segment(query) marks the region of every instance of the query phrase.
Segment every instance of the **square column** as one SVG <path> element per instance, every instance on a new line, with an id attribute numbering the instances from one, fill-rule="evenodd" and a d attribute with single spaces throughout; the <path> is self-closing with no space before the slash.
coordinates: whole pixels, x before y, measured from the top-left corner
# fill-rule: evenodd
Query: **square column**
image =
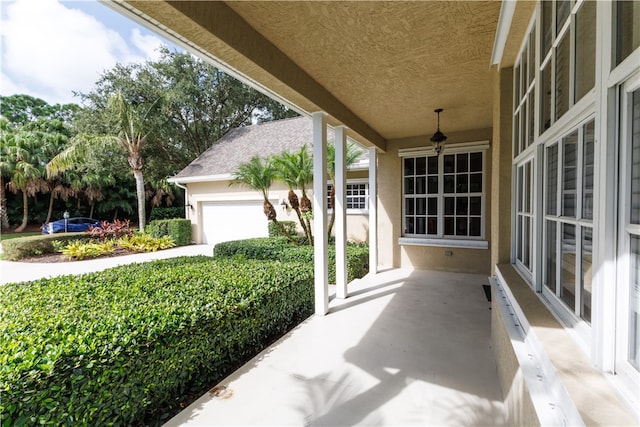
<path id="1" fill-rule="evenodd" d="M 343 299 L 348 296 L 347 289 L 347 265 L 346 242 L 346 196 L 345 192 L 346 186 L 346 127 L 339 126 L 334 129 L 335 141 L 335 180 L 334 184 L 335 192 L 335 240 L 336 262 L 336 297 Z"/>
<path id="2" fill-rule="evenodd" d="M 327 163 L 326 158 L 327 136 L 327 117 L 325 112 L 312 112 L 313 130 L 313 208 L 314 215 L 313 219 L 314 245 L 314 279 L 315 315 L 325 315 L 328 311 L 328 257 L 327 250 L 328 246 L 327 205 L 326 189 L 327 181 Z"/>
<path id="3" fill-rule="evenodd" d="M 369 274 L 377 274 L 378 269 L 377 234 L 377 154 L 376 147 L 371 147 L 369 150 L 369 204 L 368 208 L 369 214 Z"/>

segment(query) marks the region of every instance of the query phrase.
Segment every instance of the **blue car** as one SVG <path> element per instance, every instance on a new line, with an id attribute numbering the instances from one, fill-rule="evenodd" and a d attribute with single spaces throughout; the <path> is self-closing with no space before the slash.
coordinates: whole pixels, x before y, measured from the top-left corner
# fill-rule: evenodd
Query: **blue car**
<path id="1" fill-rule="evenodd" d="M 84 232 L 89 231 L 90 227 L 100 227 L 101 221 L 92 218 L 80 217 L 75 217 L 67 219 L 66 228 L 66 232 Z M 65 232 L 65 220 L 63 219 L 58 220 L 43 224 L 42 229 L 42 234 L 51 234 Z"/>

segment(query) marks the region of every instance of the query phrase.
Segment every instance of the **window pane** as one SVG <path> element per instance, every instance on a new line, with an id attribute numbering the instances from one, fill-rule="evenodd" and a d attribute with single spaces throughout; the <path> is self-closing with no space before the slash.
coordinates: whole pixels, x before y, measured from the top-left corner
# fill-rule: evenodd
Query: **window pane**
<path id="1" fill-rule="evenodd" d="M 561 298 L 573 311 L 575 308 L 575 286 L 576 282 L 575 278 L 576 266 L 576 242 L 575 225 L 571 224 L 563 224 L 562 228 L 561 257 L 562 262 L 561 279 L 562 287 Z"/>
<path id="2" fill-rule="evenodd" d="M 406 199 L 405 200 L 405 215 L 414 215 L 415 211 L 414 207 L 415 203 L 414 199 L 412 198 L 408 198 Z"/>
<path id="3" fill-rule="evenodd" d="M 438 157 L 432 156 L 428 158 L 428 174 L 437 174 L 438 172 Z"/>
<path id="4" fill-rule="evenodd" d="M 542 34 L 542 40 L 541 44 L 542 48 L 541 53 L 541 58 L 545 58 L 550 49 L 553 41 L 552 11 L 552 7 L 553 5 L 551 0 L 542 0 L 542 23 L 541 21 L 542 28 L 541 32 Z"/>
<path id="5" fill-rule="evenodd" d="M 424 157 L 420 157 L 415 160 L 416 175 L 425 175 L 426 173 L 426 158 Z"/>
<path id="6" fill-rule="evenodd" d="M 569 103 L 570 49 L 570 38 L 567 32 L 563 37 L 556 50 L 555 65 L 555 80 L 556 84 L 555 91 L 555 105 L 556 109 L 555 118 L 557 120 L 565 113 L 568 111 Z"/>
<path id="7" fill-rule="evenodd" d="M 455 156 L 453 155 L 445 155 L 444 158 L 444 173 L 454 173 L 455 171 Z"/>
<path id="8" fill-rule="evenodd" d="M 416 234 L 426 234 L 426 218 L 424 217 L 417 217 L 416 220 Z"/>
<path id="9" fill-rule="evenodd" d="M 630 292 L 629 299 L 630 303 L 629 318 L 630 322 L 629 327 L 629 351 L 628 360 L 636 369 L 640 370 L 640 236 L 631 236 L 630 246 L 630 262 L 631 266 L 630 279 Z"/>
<path id="10" fill-rule="evenodd" d="M 426 215 L 426 199 L 424 198 L 417 198 L 416 201 L 416 215 Z"/>
<path id="11" fill-rule="evenodd" d="M 594 87 L 595 81 L 595 38 L 596 2 L 592 1 L 585 1 L 576 16 L 576 25 L 575 82 L 575 102 L 579 101 L 584 95 Z"/>
<path id="12" fill-rule="evenodd" d="M 546 213 L 550 215 L 557 215 L 557 183 L 558 177 L 557 178 L 558 169 L 558 148 L 557 144 L 547 148 L 547 182 Z"/>
<path id="13" fill-rule="evenodd" d="M 551 123 L 551 61 L 549 61 L 542 71 L 541 84 L 541 106 L 540 132 L 541 134 L 550 127 Z"/>
<path id="14" fill-rule="evenodd" d="M 428 217 L 427 222 L 427 234 L 433 235 L 437 234 L 437 217 Z"/>
<path id="15" fill-rule="evenodd" d="M 469 236 L 473 236 L 477 237 L 481 235 L 481 223 L 480 218 L 475 217 L 471 217 L 469 221 Z"/>
<path id="16" fill-rule="evenodd" d="M 576 201 L 577 175 L 577 144 L 578 134 L 576 130 L 575 132 L 571 134 L 563 139 L 563 195 L 562 216 L 568 216 L 575 217 Z"/>
<path id="17" fill-rule="evenodd" d="M 521 98 L 520 87 L 520 81 L 521 69 L 520 65 L 515 66 L 514 79 L 514 94 L 516 102 L 516 106 L 518 104 Z"/>
<path id="18" fill-rule="evenodd" d="M 531 214 L 531 187 L 532 183 L 531 174 L 531 162 L 529 162 L 524 165 L 524 169 L 523 178 L 524 180 L 522 184 L 523 202 L 523 211 Z"/>
<path id="19" fill-rule="evenodd" d="M 482 174 L 471 174 L 469 177 L 469 191 L 472 192 L 482 192 Z"/>
<path id="20" fill-rule="evenodd" d="M 420 177 L 416 177 L 415 180 L 415 194 L 426 194 L 426 187 L 425 178 L 426 177 L 422 176 Z M 437 182 L 437 176 L 435 179 L 436 179 Z M 431 180 L 431 176 L 429 179 Z M 437 183 L 436 181 L 436 185 L 437 187 Z"/>
<path id="21" fill-rule="evenodd" d="M 468 235 L 467 222 L 467 217 L 464 217 L 460 218 L 456 218 L 456 235 L 459 236 L 466 236 Z"/>
<path id="22" fill-rule="evenodd" d="M 593 196 L 594 174 L 594 122 L 592 121 L 585 125 L 584 136 L 583 169 L 583 187 L 582 210 L 582 218 L 587 219 L 593 219 Z"/>
<path id="23" fill-rule="evenodd" d="M 414 175 L 414 170 L 415 172 L 414 165 L 414 159 L 412 158 L 405 158 L 404 161 L 404 174 L 405 176 Z"/>
<path id="24" fill-rule="evenodd" d="M 404 181 L 404 194 L 414 194 L 414 178 L 405 178 Z"/>
<path id="25" fill-rule="evenodd" d="M 527 148 L 527 139 L 526 141 L 527 135 L 526 125 L 527 115 L 527 103 L 526 101 L 521 105 L 520 116 L 520 131 L 519 136 L 520 146 L 520 150 L 523 151 Z"/>
<path id="26" fill-rule="evenodd" d="M 428 201 L 428 215 L 437 215 L 437 198 L 429 198 Z"/>
<path id="27" fill-rule="evenodd" d="M 436 176 L 429 176 L 428 179 L 428 193 L 430 194 L 434 194 L 438 192 L 438 177 Z"/>
<path id="28" fill-rule="evenodd" d="M 447 235 L 454 235 L 455 228 L 454 225 L 454 217 L 445 217 L 444 220 L 444 234 Z"/>
<path id="29" fill-rule="evenodd" d="M 514 116 L 513 140 L 514 154 L 514 158 L 522 151 L 521 148 L 520 134 L 519 119 L 520 115 L 518 111 Z"/>
<path id="30" fill-rule="evenodd" d="M 531 146 L 534 142 L 534 136 L 535 138 L 534 131 L 534 92 L 531 92 L 528 98 L 528 121 L 527 128 L 528 132 L 527 139 L 527 144 Z"/>
<path id="31" fill-rule="evenodd" d="M 545 258 L 546 262 L 545 269 L 545 286 L 549 288 L 555 295 L 556 291 L 556 221 L 547 221 L 545 248 Z"/>
<path id="32" fill-rule="evenodd" d="M 569 15 L 570 9 L 570 0 L 556 0 L 556 35 L 558 35 Z"/>
<path id="33" fill-rule="evenodd" d="M 455 198 L 451 197 L 447 197 L 445 198 L 445 202 L 444 211 L 445 215 L 453 215 L 455 212 Z"/>
<path id="34" fill-rule="evenodd" d="M 529 56 L 529 85 L 533 82 L 535 75 L 535 68 L 536 70 L 535 61 L 535 53 L 536 43 L 535 34 L 535 30 L 532 30 L 529 36 L 529 44 L 528 48 Z"/>
<path id="35" fill-rule="evenodd" d="M 616 25 L 617 29 L 616 36 L 616 59 L 615 64 L 618 65 L 631 54 L 634 50 L 640 46 L 640 26 L 636 23 L 640 22 L 640 2 L 626 0 L 616 2 L 614 7 L 616 7 Z"/>
<path id="36" fill-rule="evenodd" d="M 530 260 L 530 229 L 531 219 L 528 217 L 523 217 L 524 221 L 522 235 L 523 254 L 522 261 L 525 266 L 530 270 L 531 269 Z"/>
<path id="37" fill-rule="evenodd" d="M 444 193 L 454 193 L 455 191 L 455 176 L 453 175 L 445 175 L 444 178 Z"/>
<path id="38" fill-rule="evenodd" d="M 519 215 L 517 217 L 517 228 L 516 232 L 518 237 L 518 240 L 516 246 L 516 256 L 518 260 L 522 261 L 523 257 L 523 244 L 522 240 L 523 232 L 522 234 L 524 219 L 524 217 Z"/>
<path id="39" fill-rule="evenodd" d="M 468 213 L 468 198 L 466 197 L 457 197 L 456 200 L 456 215 L 467 215 Z"/>
<path id="40" fill-rule="evenodd" d="M 591 308 L 592 286 L 592 229 L 585 227 L 582 232 L 582 285 L 581 317 L 589 323 L 591 322 Z"/>
<path id="41" fill-rule="evenodd" d="M 632 122 L 631 159 L 631 177 L 630 220 L 631 224 L 640 224 L 640 89 L 634 92 L 632 99 L 633 104 L 632 109 Z"/>
<path id="42" fill-rule="evenodd" d="M 470 197 L 470 200 L 469 211 L 471 215 L 481 215 L 481 197 Z"/>
<path id="43" fill-rule="evenodd" d="M 468 154 L 464 153 L 465 154 L 457 154 L 456 159 L 456 172 L 467 172 L 468 170 Z"/>
<path id="44" fill-rule="evenodd" d="M 470 172 L 481 172 L 482 170 L 482 155 L 481 151 L 476 153 L 470 153 Z"/>
<path id="45" fill-rule="evenodd" d="M 414 234 L 415 227 L 414 226 L 414 218 L 412 217 L 406 217 L 405 222 L 405 233 L 410 234 Z"/>
<path id="46" fill-rule="evenodd" d="M 467 193 L 468 191 L 468 175 L 466 174 L 458 174 L 456 177 L 456 193 Z"/>

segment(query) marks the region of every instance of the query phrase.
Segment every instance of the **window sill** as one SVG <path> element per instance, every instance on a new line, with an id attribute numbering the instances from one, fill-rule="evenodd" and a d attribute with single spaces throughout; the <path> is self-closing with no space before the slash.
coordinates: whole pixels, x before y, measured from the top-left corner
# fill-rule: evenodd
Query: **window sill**
<path id="1" fill-rule="evenodd" d="M 488 249 L 489 245 L 487 240 L 474 240 L 427 238 L 402 237 L 398 239 L 398 245 L 417 246 L 448 247 L 466 248 L 475 249 Z"/>

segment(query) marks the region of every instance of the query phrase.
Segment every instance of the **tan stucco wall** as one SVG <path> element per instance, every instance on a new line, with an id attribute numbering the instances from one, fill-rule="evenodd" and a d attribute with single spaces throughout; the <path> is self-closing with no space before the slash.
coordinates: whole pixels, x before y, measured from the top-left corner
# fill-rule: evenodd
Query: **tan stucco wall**
<path id="1" fill-rule="evenodd" d="M 476 249 L 399 245 L 398 240 L 402 235 L 402 180 L 401 159 L 398 155 L 398 150 L 408 148 L 430 147 L 429 137 L 423 137 L 389 141 L 387 145 L 389 151 L 378 155 L 378 252 L 379 265 L 386 267 L 417 268 L 469 273 L 490 274 L 490 249 Z M 492 129 L 475 130 L 448 134 L 447 145 L 459 143 L 479 141 L 489 141 L 491 146 L 486 155 L 486 168 L 484 176 L 485 196 L 485 239 L 489 241 L 489 248 L 491 247 L 491 193 L 492 154 L 493 144 L 491 144 Z M 445 256 L 445 251 L 451 251 L 452 256 Z"/>
<path id="2" fill-rule="evenodd" d="M 491 274 L 495 274 L 495 264 L 510 262 L 511 230 L 511 192 L 512 170 L 512 84 L 513 68 L 499 70 L 494 70 L 494 92 L 493 115 L 494 119 L 493 136 L 491 188 L 491 211 L 493 211 L 491 229 Z"/>
<path id="3" fill-rule="evenodd" d="M 229 186 L 229 181 L 210 181 L 186 184 L 188 191 L 188 203 L 192 206 L 189 210 L 189 216 L 192 226 L 192 240 L 198 243 L 202 243 L 202 203 L 227 200 L 252 200 L 259 201 L 263 199 L 260 193 L 238 186 Z M 295 221 L 298 225 L 298 230 L 302 232 L 297 216 L 294 211 L 279 205 L 280 201 L 287 200 L 288 188 L 282 184 L 273 184 L 270 190 L 269 196 L 276 209 L 278 221 Z M 346 226 L 347 240 L 364 243 L 368 238 L 368 214 L 347 214 Z M 367 171 L 348 172 L 348 179 L 361 178 L 367 178 Z M 313 198 L 313 191 L 307 191 L 308 197 Z M 296 191 L 297 195 L 300 196 L 300 192 Z M 259 217 L 265 220 L 267 218 Z"/>

